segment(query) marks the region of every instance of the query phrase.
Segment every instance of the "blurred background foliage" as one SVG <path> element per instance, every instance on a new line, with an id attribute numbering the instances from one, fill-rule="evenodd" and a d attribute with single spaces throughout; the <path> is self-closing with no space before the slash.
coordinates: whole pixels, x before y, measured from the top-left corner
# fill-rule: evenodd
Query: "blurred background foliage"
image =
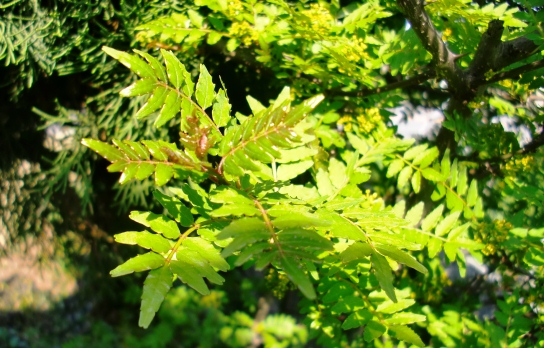
<path id="1" fill-rule="evenodd" d="M 32 296 L 13 307 L 3 306 L 0 316 L 0 347 L 64 347 L 113 346 L 148 347 L 181 346 L 189 347 L 304 346 L 310 333 L 297 309 L 298 298 L 282 275 L 257 273 L 249 269 L 227 273 L 225 285 L 204 298 L 181 286 L 168 296 L 155 323 L 147 332 L 136 327 L 142 277 L 111 280 L 107 274 L 130 250 L 113 245 L 111 235 L 135 226 L 126 216 L 130 209 L 153 209 L 150 180 L 129 182 L 121 187 L 106 169 L 107 163 L 81 146 L 79 139 L 86 137 L 107 141 L 111 139 L 177 139 L 176 127 L 152 128 L 152 122 L 138 120 L 133 116 L 143 103 L 139 98 L 122 99 L 117 93 L 135 78 L 126 69 L 104 55 L 102 45 L 124 50 L 136 48 L 153 52 L 160 48 L 172 49 L 195 77 L 199 64 L 206 64 L 216 84 L 225 83 L 234 113 L 249 114 L 247 94 L 264 104 L 276 97 L 284 85 L 290 85 L 295 101 L 323 91 L 329 98 L 320 108 L 323 119 L 316 132 L 328 152 L 345 146 L 342 129 L 356 126 L 365 133 L 387 122 L 396 109 L 405 120 L 415 116 L 420 107 L 442 109 L 450 95 L 435 79 L 378 96 L 374 88 L 399 82 L 422 71 L 431 59 L 392 1 L 298 1 L 289 6 L 282 2 L 199 0 L 195 1 L 127 0 L 16 0 L 0 3 L 0 170 L 1 187 L 0 252 L 7 257 L 14 252 L 48 270 L 50 260 L 61 262 L 58 271 L 73 274 L 73 279 L 55 278 L 51 281 L 77 290 L 68 295 L 51 294 L 41 306 Z M 506 114 L 534 140 L 543 121 L 542 69 L 527 72 L 517 81 L 504 80 L 493 85 L 469 105 L 476 116 L 468 120 L 449 115 L 443 126 L 456 132 L 460 156 L 491 164 L 495 173 L 483 192 L 489 218 L 474 231 L 474 238 L 487 246 L 483 251 L 488 271 L 501 279 L 484 281 L 481 273 L 467 280 L 453 279 L 438 258 L 427 262 L 433 281 L 420 286 L 418 296 L 427 296 L 427 302 L 418 305 L 418 311 L 428 316 L 427 331 L 441 344 L 453 346 L 463 343 L 495 345 L 493 331 L 503 334 L 492 321 L 477 322 L 477 318 L 490 318 L 485 308 L 501 297 L 500 311 L 517 318 L 528 331 L 536 324 L 526 317 L 531 303 L 542 303 L 542 274 L 526 271 L 523 263 L 543 267 L 542 249 L 528 247 L 537 244 L 544 212 L 542 148 L 529 156 L 501 158 L 520 150 L 521 133 L 507 130 L 496 118 Z M 528 34 L 537 46 L 543 43 L 541 1 L 507 1 L 508 6 L 483 0 L 472 3 L 451 0 L 430 2 L 428 10 L 450 48 L 456 52 L 473 51 L 491 19 L 501 18 L 510 28 L 508 40 Z M 413 193 L 396 190 L 394 181 L 372 180 L 370 188 L 391 204 L 399 194 L 415 201 Z M 540 52 L 509 67 L 513 69 L 542 58 Z M 3 291 L 15 285 L 16 273 L 4 277 Z M 387 168 L 376 168 L 376 177 L 384 179 Z M 472 56 L 460 56 L 460 66 L 466 66 Z M 470 175 L 487 175 L 475 167 Z M 473 331 L 462 340 L 465 326 Z M 343 26 L 334 25 L 335 19 L 342 19 Z M 498 288 L 511 295 L 497 295 Z M 413 275 L 403 273 L 401 282 Z M 521 298 L 527 303 L 516 308 Z M 28 291 L 40 294 L 39 287 Z"/>

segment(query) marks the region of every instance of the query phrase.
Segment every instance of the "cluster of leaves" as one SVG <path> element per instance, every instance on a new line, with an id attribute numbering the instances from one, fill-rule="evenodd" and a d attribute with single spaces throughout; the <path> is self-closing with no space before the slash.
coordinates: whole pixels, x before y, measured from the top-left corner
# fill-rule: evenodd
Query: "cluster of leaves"
<path id="1" fill-rule="evenodd" d="M 258 270 L 270 265 L 284 272 L 308 299 L 315 300 L 326 294 L 317 294 L 310 277 L 319 278 L 318 268 L 350 263 L 366 277 L 372 276 L 386 295 L 373 299 L 355 277 L 350 280 L 361 301 L 366 299 L 372 307 L 383 306 L 384 300 L 399 303 L 389 262 L 400 263 L 426 274 L 426 269 L 403 249 L 422 249 L 424 245 L 403 241 L 402 228 L 408 223 L 381 202 L 372 202 L 356 187 L 370 178 L 368 165 L 383 155 L 407 147 L 406 142 L 399 140 L 369 151 L 346 151 L 343 158 L 315 159 L 320 147 L 309 129 L 312 124 L 304 119 L 324 97 L 316 96 L 295 107 L 291 107 L 287 89 L 269 108 L 253 108 L 253 116 L 232 118 L 228 115 L 229 106 L 223 88 L 216 92 L 207 71 L 203 65 L 196 85 L 192 82 L 183 65 L 170 53 L 163 51 L 164 66 L 151 56 L 138 52 L 147 62 L 134 55 L 106 48 L 106 52 L 131 69 L 141 78 L 120 93 L 127 95 L 150 94 L 149 99 L 138 113 L 143 114 L 161 108 L 154 124 L 161 126 L 181 110 L 181 143 L 186 146 L 180 150 L 174 144 L 146 141 L 141 143 L 114 141 L 115 146 L 87 138 L 82 142 L 111 162 L 110 171 L 122 171 L 121 183 L 131 178 L 141 179 L 155 173 L 156 183 L 163 184 L 174 176 L 190 181 L 169 189 L 168 195 L 155 190 L 154 196 L 167 211 L 168 216 L 145 212 L 131 212 L 131 218 L 154 231 L 128 232 L 116 235 L 116 242 L 139 245 L 151 251 L 129 260 L 112 271 L 112 277 L 151 269 L 144 284 L 140 320 L 140 326 L 147 327 L 172 285 L 173 275 L 202 294 L 209 294 L 204 278 L 215 284 L 222 284 L 223 278 L 216 272 L 229 270 L 229 264 L 223 259 L 234 254 L 233 264 L 238 267 L 250 261 Z M 423 344 L 416 334 L 402 322 L 393 321 L 377 334 L 364 337 L 369 340 L 379 337 L 388 327 L 399 338 L 418 344 Z M 316 184 L 296 185 L 289 181 L 309 170 L 313 172 Z M 346 328 L 369 325 L 374 316 L 367 307 L 368 314 Z M 190 173 L 205 176 L 214 182 L 206 191 Z M 447 218 L 438 227 L 440 235 L 448 232 L 455 224 L 455 219 Z M 330 285 L 340 286 L 345 279 L 330 277 Z M 221 158 L 214 163 L 207 162 L 209 154 Z M 365 259 L 369 266 L 366 270 L 359 269 Z M 335 293 L 334 301 L 339 301 L 343 294 Z M 213 110 L 210 117 L 206 112 L 207 108 Z"/>

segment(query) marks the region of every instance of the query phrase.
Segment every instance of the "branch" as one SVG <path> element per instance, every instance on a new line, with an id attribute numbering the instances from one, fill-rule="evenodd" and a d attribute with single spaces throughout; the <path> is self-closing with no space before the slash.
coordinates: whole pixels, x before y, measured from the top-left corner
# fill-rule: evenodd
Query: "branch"
<path id="1" fill-rule="evenodd" d="M 528 39 L 523 37 L 501 43 L 501 38 L 504 28 L 503 21 L 499 20 L 494 20 L 489 23 L 488 29 L 482 36 L 474 57 L 469 67 L 465 73 L 470 86 L 474 88 L 487 83 L 485 80 L 485 73 L 491 70 L 498 71 L 518 61 L 525 59 L 534 53 L 538 46 Z"/>
<path id="2" fill-rule="evenodd" d="M 544 146 L 544 125 L 541 131 L 531 142 L 527 144 L 521 149 L 517 151 L 499 156 L 491 157 L 493 158 L 481 159 L 479 157 L 479 153 L 475 152 L 468 156 L 457 156 L 457 160 L 465 160 L 478 163 L 480 166 L 479 172 L 480 174 L 475 177 L 484 177 L 486 172 L 496 176 L 503 176 L 498 164 L 505 163 L 513 157 L 516 156 L 524 156 L 536 152 L 540 147 Z"/>
<path id="3" fill-rule="evenodd" d="M 466 93 L 466 85 L 462 71 L 456 64 L 457 55 L 451 52 L 441 38 L 441 36 L 434 26 L 424 7 L 424 1 L 420 0 L 397 0 L 397 4 L 410 23 L 415 33 L 422 43 L 424 47 L 433 57 L 433 64 L 435 67 L 437 76 L 442 77 L 448 82 L 449 89 L 453 91 L 454 95 Z"/>
<path id="4" fill-rule="evenodd" d="M 485 84 L 489 84 L 493 83 L 507 79 L 519 79 L 520 75 L 526 72 L 532 71 L 544 67 L 544 59 L 538 61 L 532 62 L 517 68 L 504 72 L 496 74 L 488 80 L 483 83 Z"/>
<path id="5" fill-rule="evenodd" d="M 418 85 L 436 76 L 433 71 L 429 71 L 409 78 L 405 80 L 395 82 L 373 89 L 366 88 L 362 88 L 357 91 L 352 91 L 346 92 L 339 90 L 331 90 L 325 93 L 329 96 L 339 96 L 362 97 L 367 97 L 373 95 L 378 94 L 397 89 L 409 87 Z"/>
<path id="6" fill-rule="evenodd" d="M 483 34 L 473 59 L 468 69 L 469 80 L 471 84 L 479 83 L 486 72 L 492 69 L 491 64 L 490 56 L 495 53 L 498 46 L 500 46 L 502 33 L 504 29 L 503 22 L 498 20 L 494 20 L 489 23 L 487 31 Z"/>

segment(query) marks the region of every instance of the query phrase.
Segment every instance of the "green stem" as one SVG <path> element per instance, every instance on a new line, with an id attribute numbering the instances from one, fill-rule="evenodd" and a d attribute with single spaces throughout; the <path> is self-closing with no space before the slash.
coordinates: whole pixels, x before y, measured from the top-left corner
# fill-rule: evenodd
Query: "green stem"
<path id="1" fill-rule="evenodd" d="M 181 245 L 184 239 L 188 237 L 191 233 L 200 228 L 201 224 L 196 224 L 190 228 L 181 235 L 176 243 L 168 255 L 165 262 L 166 264 L 170 263 L 170 262 L 177 251 Z"/>

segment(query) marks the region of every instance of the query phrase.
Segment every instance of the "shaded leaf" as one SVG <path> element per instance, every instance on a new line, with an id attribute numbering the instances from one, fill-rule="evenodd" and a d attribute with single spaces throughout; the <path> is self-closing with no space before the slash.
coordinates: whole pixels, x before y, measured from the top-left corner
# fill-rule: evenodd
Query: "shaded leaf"
<path id="1" fill-rule="evenodd" d="M 408 343 L 413 344 L 419 347 L 424 347 L 425 345 L 417 333 L 416 333 L 410 328 L 406 326 L 399 326 L 395 325 L 389 327 L 389 330 L 393 332 L 396 338 L 403 341 Z"/>
<path id="2" fill-rule="evenodd" d="M 373 317 L 372 313 L 365 309 L 361 309 L 350 314 L 343 323 L 342 325 L 342 329 L 347 330 L 359 327 L 364 325 L 370 321 Z"/>
<path id="3" fill-rule="evenodd" d="M 312 284 L 308 277 L 302 269 L 299 263 L 294 259 L 287 257 L 282 257 L 280 260 L 280 264 L 283 269 L 286 273 L 288 277 L 301 291 L 307 298 L 312 300 L 316 298 L 316 294 Z"/>
<path id="4" fill-rule="evenodd" d="M 381 287 L 392 301 L 397 302 L 396 296 L 392 282 L 393 278 L 392 270 L 384 256 L 376 253 L 372 253 L 371 258 L 372 268 L 374 269 L 374 273 Z"/>

